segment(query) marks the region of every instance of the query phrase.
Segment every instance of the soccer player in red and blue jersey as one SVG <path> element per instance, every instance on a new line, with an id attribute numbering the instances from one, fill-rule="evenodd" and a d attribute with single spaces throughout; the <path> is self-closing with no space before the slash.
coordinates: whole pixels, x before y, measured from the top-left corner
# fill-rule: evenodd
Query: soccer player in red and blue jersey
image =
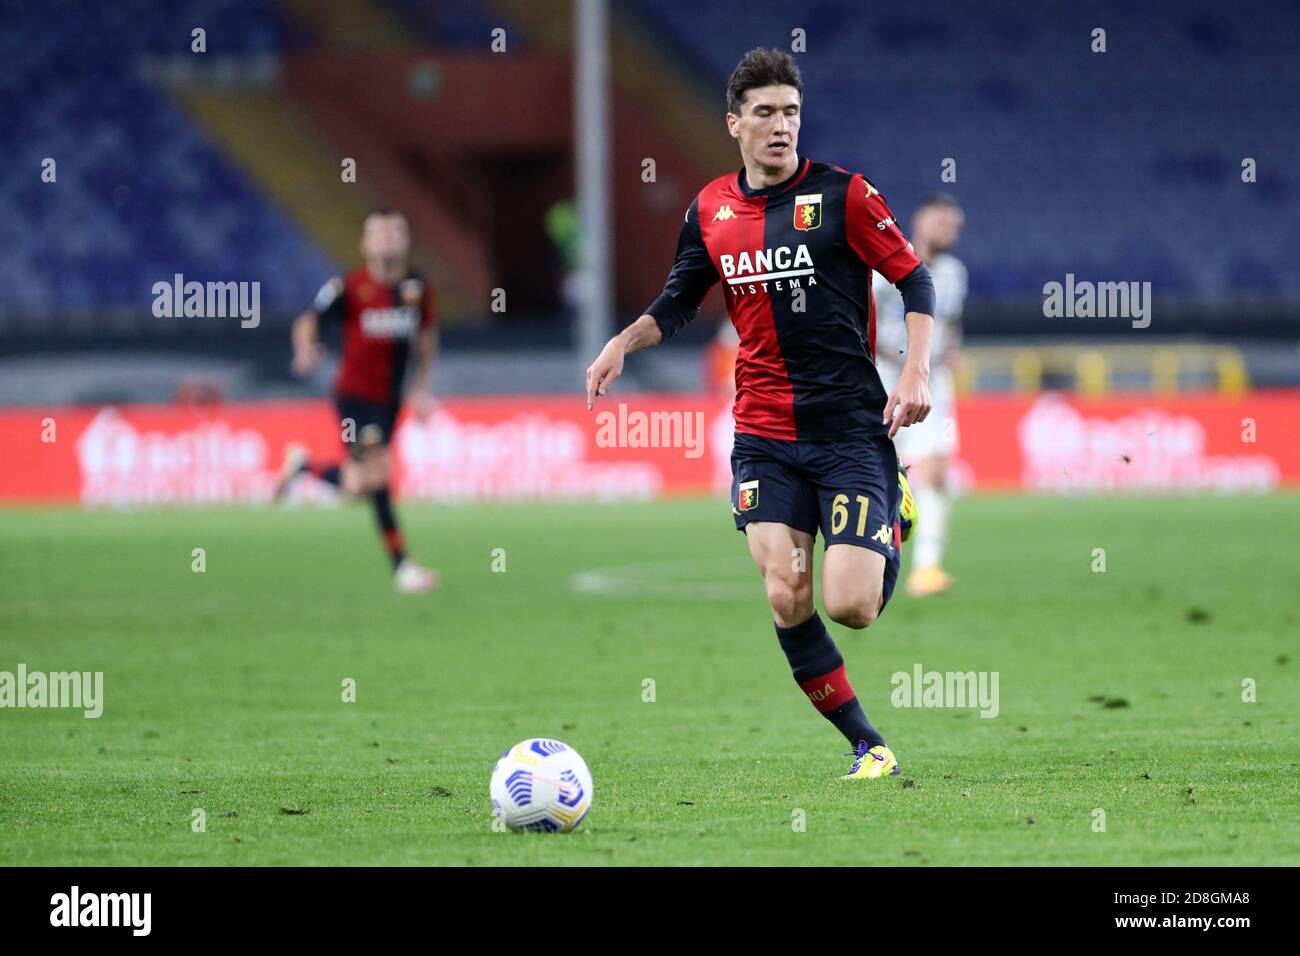
<path id="1" fill-rule="evenodd" d="M 395 587 L 405 594 L 431 591 L 437 584 L 436 574 L 408 558 L 390 498 L 391 460 L 389 446 L 403 396 L 403 386 L 412 345 L 416 354 L 416 367 L 407 393 L 418 417 L 425 417 L 433 406 L 429 381 L 438 343 L 433 289 L 411 266 L 409 225 L 401 212 L 382 208 L 369 214 L 363 224 L 361 247 L 364 264 L 345 277 L 333 277 L 320 290 L 313 305 L 296 319 L 292 331 L 294 373 L 305 376 L 324 355 L 319 336 L 321 321 L 342 325 L 341 359 L 333 390 L 343 444 L 348 454 L 344 459 L 310 463 L 302 446 L 289 446 L 276 497 L 280 499 L 297 476 L 307 472 L 355 497 L 369 497 L 394 571 Z"/>
<path id="2" fill-rule="evenodd" d="M 744 167 L 706 185 L 689 204 L 665 290 L 639 319 L 610 341 L 586 372 L 589 410 L 621 374 L 626 354 L 657 345 L 693 319 L 707 290 L 719 282 L 738 336 L 732 498 L 734 519 L 764 580 L 778 638 L 797 682 L 816 708 L 848 739 L 855 758 L 847 778 L 871 780 L 900 772 L 895 755 L 868 719 L 845 673 L 844 661 L 813 604 L 813 544 L 818 531 L 824 537 L 821 600 L 830 619 L 856 630 L 873 624 L 887 603 L 897 580 L 901 542 L 915 516 L 892 442 L 899 428 L 924 420 L 931 409 L 928 383 L 934 290 L 928 271 L 915 255 L 878 190 L 865 176 L 798 155 L 802 86 L 798 67 L 784 51 L 757 49 L 745 54 L 728 81 L 728 130 L 739 146 Z M 872 271 L 879 272 L 901 290 L 909 342 L 905 365 L 891 394 L 886 393 L 876 368 Z"/>

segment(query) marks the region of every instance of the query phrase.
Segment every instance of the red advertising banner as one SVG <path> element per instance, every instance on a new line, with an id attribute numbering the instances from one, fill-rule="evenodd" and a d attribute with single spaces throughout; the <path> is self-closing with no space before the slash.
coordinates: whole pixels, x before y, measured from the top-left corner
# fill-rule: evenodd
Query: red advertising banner
<path id="1" fill-rule="evenodd" d="M 969 490 L 1020 490 L 1040 492 L 1259 492 L 1300 484 L 1300 390 L 1276 390 L 1225 398 L 1216 394 L 1124 395 L 1092 400 L 1055 393 L 971 396 L 958 401 L 957 483 Z M 446 501 L 533 499 L 624 500 L 725 491 L 730 480 L 731 411 L 714 397 L 701 394 L 641 394 L 615 398 L 588 413 L 581 395 L 446 399 L 424 422 L 405 414 L 394 437 L 397 493 L 402 497 Z M 341 459 L 340 427 L 331 404 L 318 400 L 189 407 L 144 405 L 0 410 L 0 502 L 133 506 L 266 502 L 274 487 L 285 444 L 299 441 L 320 459 Z M 326 495 L 324 487 L 306 479 L 295 494 L 309 498 Z"/>
<path id="2" fill-rule="evenodd" d="M 1116 395 L 1093 399 L 1051 392 L 1028 395 L 977 395 L 957 402 L 961 444 L 957 457 L 959 481 L 966 487 L 1041 492 L 1264 492 L 1283 486 L 1300 484 L 1300 443 L 1296 443 L 1300 390 L 1260 390 L 1233 398 L 1214 393 Z"/>
<path id="3" fill-rule="evenodd" d="M 694 393 L 630 396 L 589 413 L 582 395 L 447 399 L 424 422 L 404 413 L 394 434 L 395 484 L 399 496 L 446 501 L 533 499 L 621 500 L 696 493 L 709 490 L 717 465 L 711 452 L 723 439 L 730 445 L 730 410 L 711 397 Z M 88 506 L 131 506 L 265 502 L 272 496 L 286 444 L 303 443 L 314 458 L 338 461 L 344 456 L 337 413 L 328 401 L 245 403 L 195 407 L 138 405 L 0 410 L 0 442 L 6 465 L 0 472 L 0 503 L 79 502 Z M 305 479 L 301 493 L 318 496 L 323 490 Z"/>

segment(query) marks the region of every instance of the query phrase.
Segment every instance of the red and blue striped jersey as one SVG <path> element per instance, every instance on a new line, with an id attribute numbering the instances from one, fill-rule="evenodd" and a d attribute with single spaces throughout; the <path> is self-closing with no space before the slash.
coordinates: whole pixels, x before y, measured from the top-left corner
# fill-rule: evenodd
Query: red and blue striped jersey
<path id="1" fill-rule="evenodd" d="M 875 315 L 871 289 L 873 269 L 895 284 L 921 265 L 879 191 L 863 175 L 804 158 L 792 178 L 765 189 L 750 189 L 741 170 L 716 179 L 698 193 L 686 212 L 674 262 L 662 295 L 648 308 L 666 339 L 692 319 L 711 286 L 721 282 L 728 312 L 739 336 L 734 414 L 738 432 L 779 439 L 820 441 L 888 433 L 881 421 L 887 396 L 875 365 Z"/>

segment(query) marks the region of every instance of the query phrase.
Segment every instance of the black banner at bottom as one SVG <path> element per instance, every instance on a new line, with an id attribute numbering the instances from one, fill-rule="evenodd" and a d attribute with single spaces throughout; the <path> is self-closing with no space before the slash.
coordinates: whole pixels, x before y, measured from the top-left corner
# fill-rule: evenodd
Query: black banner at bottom
<path id="1" fill-rule="evenodd" d="M 508 925 L 524 929 L 532 917 L 542 926 L 561 914 L 569 927 L 623 920 L 653 935 L 681 926 L 697 943 L 714 932 L 733 944 L 747 935 L 816 924 L 850 935 L 868 925 L 917 939 L 1043 940 L 1045 931 L 1067 939 L 1128 936 L 1185 941 L 1193 937 L 1230 945 L 1256 929 L 1278 930 L 1287 923 L 1282 911 L 1289 871 L 1269 869 L 819 869 L 232 869 L 37 869 L 0 870 L 0 920 L 7 943 L 24 937 L 78 934 L 79 941 L 152 939 L 213 943 L 284 937 L 297 943 L 363 941 L 404 929 L 473 932 L 482 945 L 493 949 L 491 933 Z"/>

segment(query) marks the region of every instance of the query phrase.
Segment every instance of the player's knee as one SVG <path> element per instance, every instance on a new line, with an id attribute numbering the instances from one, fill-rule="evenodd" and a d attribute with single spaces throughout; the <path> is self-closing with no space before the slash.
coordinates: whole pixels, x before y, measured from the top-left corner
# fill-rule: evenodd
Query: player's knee
<path id="1" fill-rule="evenodd" d="M 391 478 L 391 466 L 389 457 L 384 448 L 380 447 L 368 450 L 363 459 L 362 468 L 362 479 L 365 494 L 372 494 L 388 486 Z"/>
<path id="2" fill-rule="evenodd" d="M 340 471 L 340 481 L 342 490 L 349 496 L 358 496 L 366 494 L 366 477 L 364 467 L 361 462 L 354 460 L 349 460 L 342 465 Z"/>
<path id="3" fill-rule="evenodd" d="M 858 595 L 827 595 L 826 606 L 827 615 L 838 624 L 854 629 L 863 629 L 869 627 L 878 617 L 881 603 L 879 594 L 869 593 Z"/>
<path id="4" fill-rule="evenodd" d="M 810 583 L 797 578 L 793 579 L 782 575 L 770 574 L 765 577 L 768 600 L 776 621 L 783 626 L 791 626 L 808 618 L 812 612 L 812 591 Z"/>

